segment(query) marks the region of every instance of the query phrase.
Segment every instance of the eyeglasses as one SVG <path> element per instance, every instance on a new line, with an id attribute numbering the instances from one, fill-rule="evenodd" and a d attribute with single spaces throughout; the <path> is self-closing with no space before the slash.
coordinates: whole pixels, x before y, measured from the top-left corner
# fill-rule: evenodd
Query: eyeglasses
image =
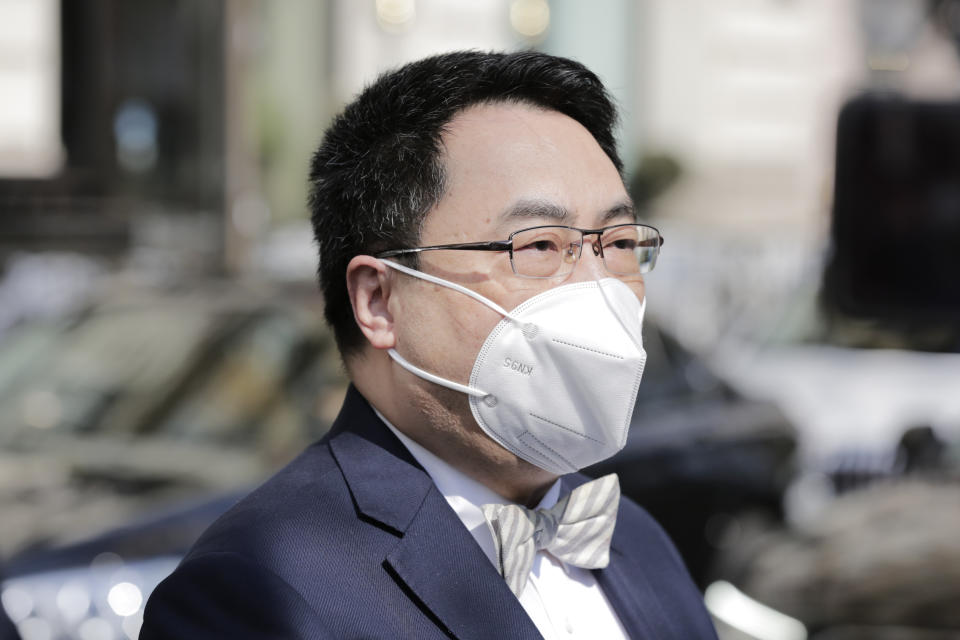
<path id="1" fill-rule="evenodd" d="M 656 228 L 641 224 L 619 224 L 598 229 L 584 229 L 559 225 L 545 225 L 515 231 L 504 241 L 460 243 L 390 250 L 379 253 L 377 257 L 382 258 L 440 250 L 506 251 L 510 253 L 511 266 L 516 275 L 528 278 L 550 278 L 572 273 L 581 255 L 584 236 L 597 236 L 591 243 L 593 255 L 601 257 L 607 271 L 612 274 L 626 276 L 647 273 L 653 269 L 664 240 Z"/>

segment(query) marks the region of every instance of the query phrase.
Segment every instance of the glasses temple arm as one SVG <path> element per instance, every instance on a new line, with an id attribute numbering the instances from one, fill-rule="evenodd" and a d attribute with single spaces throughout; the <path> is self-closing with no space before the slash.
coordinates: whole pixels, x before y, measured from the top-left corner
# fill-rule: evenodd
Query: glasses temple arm
<path id="1" fill-rule="evenodd" d="M 493 251 L 508 251 L 512 248 L 512 243 L 507 241 L 495 241 L 491 242 L 463 243 L 440 245 L 436 245 L 403 249 L 390 250 L 378 253 L 376 257 L 381 258 L 413 253 L 418 253 L 433 250 L 470 250 Z"/>

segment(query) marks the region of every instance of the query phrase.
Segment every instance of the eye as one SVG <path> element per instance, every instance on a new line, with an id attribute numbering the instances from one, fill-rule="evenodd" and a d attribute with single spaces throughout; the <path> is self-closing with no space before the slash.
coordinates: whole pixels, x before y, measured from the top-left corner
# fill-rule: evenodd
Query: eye
<path id="1" fill-rule="evenodd" d="M 631 227 L 624 227 L 608 231 L 602 236 L 603 246 L 605 250 L 616 250 L 633 251 L 639 244 L 637 235 L 635 229 Z"/>
<path id="2" fill-rule="evenodd" d="M 617 238 L 603 245 L 605 249 L 627 250 L 631 251 L 637 248 L 638 244 L 637 240 L 632 238 Z"/>
<path id="3" fill-rule="evenodd" d="M 541 238 L 528 241 L 518 248 L 517 251 L 542 252 L 559 252 L 560 248 L 556 239 L 548 238 Z"/>

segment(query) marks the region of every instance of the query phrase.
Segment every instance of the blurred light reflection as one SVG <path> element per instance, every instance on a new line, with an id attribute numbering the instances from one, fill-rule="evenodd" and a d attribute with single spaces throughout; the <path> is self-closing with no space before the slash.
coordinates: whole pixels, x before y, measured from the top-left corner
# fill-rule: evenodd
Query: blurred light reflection
<path id="1" fill-rule="evenodd" d="M 719 581 L 710 585 L 705 592 L 705 602 L 710 613 L 726 624 L 759 640 L 807 640 L 807 631 L 802 623 L 751 598 L 728 582 Z"/>
<path id="2" fill-rule="evenodd" d="M 143 615 L 142 610 L 129 616 L 125 617 L 121 623 L 121 627 L 126 636 L 131 640 L 137 640 L 143 621 Z"/>
<path id="3" fill-rule="evenodd" d="M 123 567 L 123 560 L 118 554 L 111 552 L 103 552 L 94 557 L 90 565 L 92 570 L 99 573 L 104 573 L 117 570 Z"/>
<path id="4" fill-rule="evenodd" d="M 510 7 L 510 22 L 513 29 L 518 33 L 529 38 L 536 38 L 542 36 L 548 29 L 550 22 L 550 9 L 547 0 L 514 0 Z"/>
<path id="5" fill-rule="evenodd" d="M 112 640 L 116 637 L 112 626 L 107 620 L 97 617 L 86 619 L 78 628 L 77 631 L 77 637 L 81 640 Z"/>
<path id="6" fill-rule="evenodd" d="M 78 581 L 72 581 L 63 585 L 58 592 L 56 602 L 63 618 L 70 624 L 75 624 L 80 620 L 88 613 L 91 602 L 90 594 L 83 584 Z"/>
<path id="7" fill-rule="evenodd" d="M 41 618 L 33 617 L 22 621 L 16 625 L 22 640 L 52 640 L 53 634 L 50 624 Z"/>
<path id="8" fill-rule="evenodd" d="M 107 597 L 108 602 L 112 610 L 119 616 L 125 617 L 134 614 L 139 610 L 143 600 L 143 596 L 139 587 L 129 582 L 122 582 L 113 586 L 110 590 Z"/>
<path id="9" fill-rule="evenodd" d="M 416 11 L 415 0 L 376 0 L 376 14 L 378 22 L 383 29 L 389 31 L 396 31 L 406 28 L 414 19 L 416 15 Z"/>
<path id="10" fill-rule="evenodd" d="M 18 623 L 24 620 L 32 613 L 34 606 L 34 601 L 30 594 L 27 590 L 17 587 L 9 587 L 2 590 L 2 604 L 7 614 L 14 623 Z"/>
<path id="11" fill-rule="evenodd" d="M 143 100 L 133 99 L 123 103 L 117 112 L 114 123 L 114 134 L 116 139 L 118 164 L 131 173 L 144 173 L 154 168 L 158 158 L 158 122 L 156 114 L 152 106 Z"/>

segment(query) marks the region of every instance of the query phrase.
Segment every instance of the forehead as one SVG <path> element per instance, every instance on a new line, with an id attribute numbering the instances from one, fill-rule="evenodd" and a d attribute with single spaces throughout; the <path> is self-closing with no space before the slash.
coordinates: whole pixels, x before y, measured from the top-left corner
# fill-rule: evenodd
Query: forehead
<path id="1" fill-rule="evenodd" d="M 496 237 L 496 233 L 549 222 L 548 211 L 568 213 L 562 224 L 591 227 L 612 208 L 628 200 L 621 178 L 612 162 L 586 128 L 575 120 L 561 113 L 524 104 L 495 103 L 470 107 L 455 116 L 447 126 L 442 137 L 446 192 L 425 220 L 421 241 L 451 242 Z M 510 215 L 517 211 L 524 211 L 523 216 Z M 532 208 L 523 203 L 537 203 Z"/>

